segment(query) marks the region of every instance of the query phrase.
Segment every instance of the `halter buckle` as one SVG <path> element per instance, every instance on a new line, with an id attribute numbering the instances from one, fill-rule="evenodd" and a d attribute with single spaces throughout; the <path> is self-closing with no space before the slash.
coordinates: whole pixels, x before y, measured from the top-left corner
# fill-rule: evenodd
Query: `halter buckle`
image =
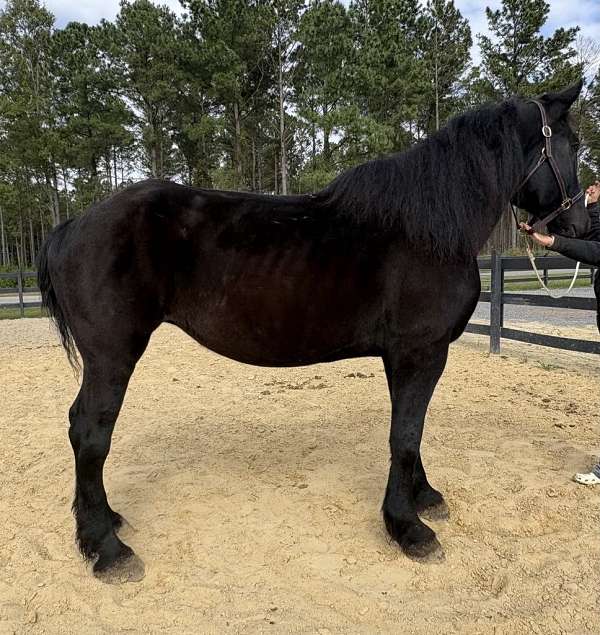
<path id="1" fill-rule="evenodd" d="M 573 202 L 574 201 L 570 198 L 568 198 L 564 200 L 561 205 L 561 210 L 563 211 L 567 210 L 572 206 Z"/>
<path id="2" fill-rule="evenodd" d="M 549 138 L 552 136 L 552 131 L 549 125 L 545 124 L 542 127 L 542 133 L 544 137 Z"/>

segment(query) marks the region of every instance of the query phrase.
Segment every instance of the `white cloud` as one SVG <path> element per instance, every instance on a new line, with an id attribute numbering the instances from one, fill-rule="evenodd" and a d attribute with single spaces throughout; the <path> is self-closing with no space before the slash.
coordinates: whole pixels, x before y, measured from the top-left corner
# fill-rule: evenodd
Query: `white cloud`
<path id="1" fill-rule="evenodd" d="M 464 17 L 468 19 L 471 29 L 473 41 L 471 52 L 473 63 L 477 65 L 480 61 L 480 57 L 477 36 L 478 34 L 489 35 L 489 31 L 487 27 L 487 20 L 485 10 L 488 6 L 493 10 L 499 8 L 501 4 L 500 0 L 493 0 L 487 3 L 482 3 L 477 0 L 455 0 L 455 4 Z"/>
<path id="2" fill-rule="evenodd" d="M 119 11 L 120 0 L 42 0 L 43 5 L 55 16 L 57 25 L 61 28 L 70 21 L 85 22 L 89 24 L 97 24 L 101 19 L 113 20 Z M 154 4 L 167 6 L 176 13 L 182 13 L 183 10 L 178 0 L 161 0 L 154 2 Z M 4 8 L 6 3 L 5 0 L 0 0 L 0 8 Z"/>
<path id="3" fill-rule="evenodd" d="M 600 0 L 549 0 L 550 9 L 547 21 L 543 28 L 544 35 L 549 36 L 558 28 L 567 28 L 579 26 L 581 35 L 600 43 Z M 469 20 L 473 34 L 474 44 L 472 51 L 473 63 L 478 63 L 480 59 L 476 36 L 477 33 L 488 34 L 487 21 L 485 14 L 485 6 L 496 9 L 501 6 L 501 0 L 493 0 L 483 3 L 476 0 L 455 0 L 456 5 L 464 16 Z"/>

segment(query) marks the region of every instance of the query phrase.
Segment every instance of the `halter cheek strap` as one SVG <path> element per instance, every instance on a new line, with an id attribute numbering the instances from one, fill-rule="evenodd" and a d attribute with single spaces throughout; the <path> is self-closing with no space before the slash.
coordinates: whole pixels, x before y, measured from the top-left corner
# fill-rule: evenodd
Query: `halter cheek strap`
<path id="1" fill-rule="evenodd" d="M 552 130 L 548 122 L 545 109 L 542 103 L 537 100 L 533 99 L 529 100 L 536 105 L 540 113 L 542 124 L 541 132 L 544 138 L 544 145 L 541 151 L 541 155 L 535 165 L 528 173 L 517 189 L 518 192 L 529 180 L 538 169 L 547 161 L 551 168 L 559 187 L 562 199 L 561 205 L 551 213 L 543 218 L 535 222 L 532 226 L 532 231 L 539 231 L 543 226 L 548 224 L 563 212 L 571 208 L 584 194 L 582 189 L 574 197 L 569 197 L 565 184 L 556 161 L 553 155 L 551 142 L 552 134 Z M 513 209 L 513 213 L 518 225 L 518 220 Z"/>

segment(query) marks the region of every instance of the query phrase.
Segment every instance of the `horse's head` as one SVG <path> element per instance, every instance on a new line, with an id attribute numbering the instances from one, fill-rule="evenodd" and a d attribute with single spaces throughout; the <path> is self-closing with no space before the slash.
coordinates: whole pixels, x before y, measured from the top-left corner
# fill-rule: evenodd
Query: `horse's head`
<path id="1" fill-rule="evenodd" d="M 545 94 L 537 99 L 519 102 L 520 135 L 523 145 L 526 169 L 522 183 L 513 197 L 512 202 L 527 211 L 534 219 L 531 223 L 536 230 L 546 224 L 549 231 L 570 237 L 582 237 L 589 231 L 590 219 L 585 209 L 583 193 L 578 182 L 576 159 L 578 147 L 578 138 L 569 125 L 568 114 L 582 87 L 582 80 L 561 92 Z"/>

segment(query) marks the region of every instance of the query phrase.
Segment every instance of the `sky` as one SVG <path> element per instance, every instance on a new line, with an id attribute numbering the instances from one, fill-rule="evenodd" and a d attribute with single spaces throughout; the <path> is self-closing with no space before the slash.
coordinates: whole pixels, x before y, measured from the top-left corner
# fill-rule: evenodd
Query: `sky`
<path id="1" fill-rule="evenodd" d="M 580 26 L 581 34 L 600 43 L 600 0 L 549 0 L 550 10 L 549 18 L 543 30 L 545 35 L 551 34 L 556 28 L 563 27 Z M 119 0 L 45 0 L 44 4 L 56 17 L 57 25 L 63 27 L 68 21 L 79 21 L 91 24 L 99 22 L 102 18 L 113 19 L 119 10 Z M 473 33 L 487 33 L 487 24 L 485 14 L 485 7 L 497 8 L 501 4 L 500 0 L 455 0 L 456 5 L 470 22 Z M 182 10 L 178 0 L 155 0 L 156 4 L 167 5 L 179 14 Z M 479 62 L 478 46 L 474 45 L 472 53 L 474 63 Z M 0 0 L 0 8 L 4 8 L 5 0 Z"/>

